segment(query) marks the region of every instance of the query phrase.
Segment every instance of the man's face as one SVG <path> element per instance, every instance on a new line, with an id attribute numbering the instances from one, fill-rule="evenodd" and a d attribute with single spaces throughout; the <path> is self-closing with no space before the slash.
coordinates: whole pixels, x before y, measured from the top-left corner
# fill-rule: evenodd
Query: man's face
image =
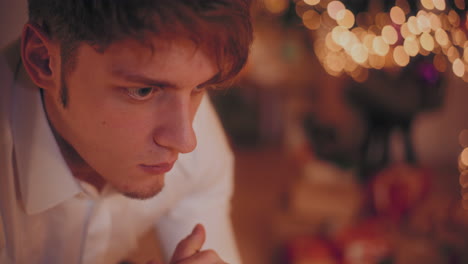
<path id="1" fill-rule="evenodd" d="M 199 49 L 187 42 L 172 42 L 168 45 L 156 44 L 159 39 L 153 39 L 154 50 L 133 40 L 120 41 L 111 45 L 101 54 L 85 43 L 78 48 L 76 68 L 63 79 L 68 91 L 68 104 L 66 108 L 61 105 L 59 92 L 52 95 L 52 100 L 46 100 L 48 114 L 55 130 L 72 148 L 62 148 L 65 157 L 71 157 L 71 167 L 80 163 L 66 152 L 77 152 L 82 159 L 81 163 L 89 165 L 102 179 L 127 196 L 135 198 L 149 198 L 158 193 L 164 185 L 164 174 L 171 169 L 179 154 L 193 151 L 196 145 L 196 139 L 192 126 L 194 116 L 203 96 L 206 83 L 216 75 L 217 69 L 209 58 Z"/>

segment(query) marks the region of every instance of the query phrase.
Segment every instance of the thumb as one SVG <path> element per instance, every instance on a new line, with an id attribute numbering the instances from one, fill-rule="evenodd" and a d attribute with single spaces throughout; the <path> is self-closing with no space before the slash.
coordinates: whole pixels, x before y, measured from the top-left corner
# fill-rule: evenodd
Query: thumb
<path id="1" fill-rule="evenodd" d="M 191 234 L 189 235 L 178 244 L 175 250 L 170 263 L 176 263 L 195 254 L 200 251 L 205 241 L 206 235 L 203 225 L 197 224 L 194 228 Z"/>

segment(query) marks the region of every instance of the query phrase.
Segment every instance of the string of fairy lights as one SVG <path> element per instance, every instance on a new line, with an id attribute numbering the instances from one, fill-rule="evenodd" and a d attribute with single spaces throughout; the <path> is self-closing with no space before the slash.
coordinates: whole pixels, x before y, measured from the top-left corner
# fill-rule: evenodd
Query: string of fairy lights
<path id="1" fill-rule="evenodd" d="M 451 71 L 457 76 L 468 82 L 468 48 L 467 31 L 468 27 L 466 5 L 465 0 L 452 0 L 453 4 L 449 6 L 445 0 L 417 0 L 417 12 L 412 10 L 407 0 L 396 0 L 394 6 L 387 12 L 382 11 L 381 1 L 368 1 L 370 6 L 365 11 L 354 14 L 344 2 L 335 0 L 296 0 L 295 5 L 296 13 L 314 36 L 314 51 L 322 65 L 329 74 L 336 76 L 347 74 L 357 81 L 362 82 L 367 79 L 369 69 L 376 69 L 404 67 L 410 63 L 412 57 L 419 56 L 431 56 L 435 68 L 440 72 Z M 286 1 L 271 1 L 265 0 L 266 6 L 272 11 L 278 12 L 282 8 L 280 4 Z"/>

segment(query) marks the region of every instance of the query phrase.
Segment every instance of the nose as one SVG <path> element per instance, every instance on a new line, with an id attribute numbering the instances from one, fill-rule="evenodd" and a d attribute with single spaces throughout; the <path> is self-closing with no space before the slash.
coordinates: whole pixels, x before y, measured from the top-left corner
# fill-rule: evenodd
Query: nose
<path id="1" fill-rule="evenodd" d="M 156 117 L 160 122 L 158 128 L 154 131 L 153 140 L 157 145 L 170 149 L 179 153 L 188 153 L 193 151 L 197 144 L 196 136 L 193 127 L 193 119 L 196 111 L 196 107 L 192 106 L 189 100 L 185 101 L 181 100 L 177 102 L 173 101 L 170 107 L 161 114 L 165 115 Z"/>

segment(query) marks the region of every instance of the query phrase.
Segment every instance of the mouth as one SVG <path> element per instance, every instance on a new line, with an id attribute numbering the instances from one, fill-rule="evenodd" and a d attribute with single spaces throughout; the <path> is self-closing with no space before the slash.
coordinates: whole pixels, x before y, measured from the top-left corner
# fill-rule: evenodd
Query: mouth
<path id="1" fill-rule="evenodd" d="M 154 174 L 159 175 L 164 174 L 170 171 L 174 165 L 175 161 L 174 162 L 170 162 L 155 164 L 156 165 L 140 164 L 139 166 L 142 170 L 149 174 Z"/>

